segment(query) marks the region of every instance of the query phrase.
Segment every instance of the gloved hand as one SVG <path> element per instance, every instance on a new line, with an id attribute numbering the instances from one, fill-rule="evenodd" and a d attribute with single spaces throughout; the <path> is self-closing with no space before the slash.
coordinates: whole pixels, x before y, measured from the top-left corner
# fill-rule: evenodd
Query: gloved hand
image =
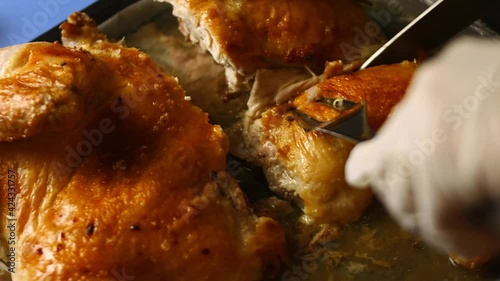
<path id="1" fill-rule="evenodd" d="M 468 38 L 453 42 L 437 57 L 423 64 L 417 71 L 405 98 L 394 111 L 374 139 L 360 144 L 354 148 L 346 165 L 346 179 L 351 185 L 359 187 L 371 186 L 379 198 L 398 222 L 408 229 L 414 230 L 423 238 L 438 248 L 465 255 L 485 254 L 500 249 L 500 43 Z"/>

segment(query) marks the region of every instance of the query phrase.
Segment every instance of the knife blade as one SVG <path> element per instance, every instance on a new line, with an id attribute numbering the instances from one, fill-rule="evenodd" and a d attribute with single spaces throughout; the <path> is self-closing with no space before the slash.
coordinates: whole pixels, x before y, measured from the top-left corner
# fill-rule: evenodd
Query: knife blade
<path id="1" fill-rule="evenodd" d="M 410 60 L 417 59 L 421 53 L 427 54 L 431 52 L 478 19 L 486 15 L 489 9 L 499 2 L 499 0 L 439 0 L 432 5 L 385 44 L 366 61 L 361 67 L 361 69 L 378 65 L 396 63 L 406 60 Z"/>
<path id="2" fill-rule="evenodd" d="M 499 0 L 480 0 L 476 1 L 464 0 L 439 0 L 432 5 L 391 39 L 367 60 L 361 67 L 361 69 L 377 65 L 385 64 L 398 63 L 402 61 L 416 59 L 422 52 L 427 53 L 431 52 L 478 19 L 485 15 L 490 7 L 494 6 L 500 2 Z M 358 142 L 366 140 L 374 136 L 374 132 L 369 128 L 366 116 L 366 109 L 364 103 L 362 107 L 359 106 L 347 116 L 338 120 L 333 120 L 312 126 L 314 130 L 334 135 L 354 142 Z M 452 18 L 444 23 L 443 22 L 446 18 Z"/>
<path id="3" fill-rule="evenodd" d="M 363 101 L 363 103 L 357 103 L 355 107 L 354 107 L 338 118 L 321 124 L 315 127 L 314 130 L 324 133 L 327 133 L 350 141 L 355 143 L 367 140 L 372 138 L 375 134 L 368 124 L 366 112 L 366 105 Z"/>
<path id="4" fill-rule="evenodd" d="M 339 116 L 329 121 L 323 122 L 317 120 L 296 108 L 292 111 L 295 118 L 302 127 L 307 131 L 317 131 L 335 136 L 356 143 L 372 138 L 374 135 L 374 131 L 369 127 L 366 112 L 366 104 L 363 102 L 359 103 L 342 99 L 336 99 L 348 104 L 350 105 L 346 108 L 338 111 L 341 111 Z"/>

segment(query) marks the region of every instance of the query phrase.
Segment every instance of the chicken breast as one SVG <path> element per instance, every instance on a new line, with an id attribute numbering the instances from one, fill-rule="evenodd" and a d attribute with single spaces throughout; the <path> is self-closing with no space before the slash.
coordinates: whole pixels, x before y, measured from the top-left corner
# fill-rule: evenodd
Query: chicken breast
<path id="1" fill-rule="evenodd" d="M 368 46 L 380 43 L 383 39 L 379 28 L 375 22 L 371 21 L 357 1 L 351 0 L 337 0 L 333 1 L 319 0 L 279 0 L 269 1 L 265 0 L 217 1 L 189 0 L 160 0 L 173 4 L 173 14 L 179 18 L 181 31 L 194 43 L 199 43 L 201 47 L 211 53 L 215 60 L 226 68 L 226 75 L 230 91 L 249 91 L 251 84 L 251 80 L 256 70 L 281 67 L 306 66 L 315 71 L 321 72 L 327 60 L 345 59 L 350 60 L 359 59 Z"/>
<path id="2" fill-rule="evenodd" d="M 274 277 L 286 256 L 283 228 L 274 220 L 253 215 L 236 183 L 225 171 L 225 157 L 228 150 L 228 141 L 221 128 L 209 124 L 207 115 L 186 100 L 184 92 L 175 78 L 164 75 L 159 67 L 144 53 L 108 41 L 85 14 L 74 13 L 62 26 L 64 46 L 56 43 L 33 43 L 1 51 L 0 98 L 0 182 L 2 197 L 0 207 L 5 219 L 0 222 L 2 229 L 2 256 L 7 262 L 14 281 L 51 280 L 55 281 L 168 280 L 261 280 Z"/>
<path id="3" fill-rule="evenodd" d="M 241 135 L 241 140 L 233 143 L 232 153 L 262 166 L 271 188 L 276 193 L 297 203 L 303 210 L 307 222 L 316 224 L 325 223 L 342 223 L 351 222 L 358 219 L 371 200 L 373 194 L 368 190 L 351 189 L 344 180 L 344 165 L 353 146 L 351 142 L 315 131 L 306 132 L 294 118 L 293 109 L 297 109 L 320 121 L 326 121 L 339 117 L 340 111 L 314 101 L 323 98 L 345 99 L 357 102 L 365 101 L 367 105 L 367 118 L 373 130 L 379 128 L 394 106 L 403 97 L 416 65 L 407 61 L 400 64 L 375 67 L 353 73 L 336 76 L 329 78 L 286 103 L 266 109 L 256 120 L 251 113 L 229 133 L 235 138 Z M 249 104 L 249 109 L 254 105 Z"/>

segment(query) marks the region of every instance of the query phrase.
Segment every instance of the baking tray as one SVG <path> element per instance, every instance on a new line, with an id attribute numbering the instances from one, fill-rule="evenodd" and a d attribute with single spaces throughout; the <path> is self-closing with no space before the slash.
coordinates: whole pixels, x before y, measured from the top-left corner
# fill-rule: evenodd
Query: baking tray
<path id="1" fill-rule="evenodd" d="M 325 281 L 338 280 L 342 281 L 359 280 L 404 280 L 411 281 L 415 280 L 460 281 L 464 280 L 479 281 L 494 280 L 500 277 L 498 269 L 500 262 L 494 261 L 488 264 L 482 271 L 472 272 L 452 265 L 447 256 L 436 252 L 418 241 L 414 236 L 401 230 L 385 212 L 379 202 L 374 202 L 359 222 L 340 228 L 338 239 L 321 250 L 321 254 L 314 252 L 295 260 L 292 266 L 285 271 L 278 280 L 310 280 Z M 177 21 L 171 14 L 172 9 L 169 4 L 155 2 L 151 0 L 125 0 L 119 1 L 109 0 L 101 0 L 83 10 L 97 21 L 101 30 L 111 38 L 119 39 L 124 38 L 127 46 L 136 47 L 147 53 L 152 50 L 156 50 L 152 56 L 166 71 L 175 76 L 182 76 L 182 63 L 173 63 L 162 57 L 169 54 L 168 50 L 177 44 L 183 46 L 184 51 L 202 55 L 197 46 L 192 46 L 185 43 L 177 29 Z M 257 169 L 229 156 L 228 164 L 232 165 L 229 170 L 234 169 L 235 162 L 239 172 L 235 175 L 252 203 L 271 194 L 262 175 Z M 402 13 L 391 16 L 390 24 L 384 27 L 384 32 L 389 37 L 397 32 L 427 7 L 432 1 L 407 0 L 397 2 L 404 8 Z M 477 36 L 499 38 L 498 33 L 479 21 L 462 32 Z M 39 37 L 35 41 L 54 41 L 60 39 L 60 30 L 55 27 Z M 370 12 L 373 16 L 387 10 L 386 3 L 391 1 L 373 0 L 375 6 Z M 137 35 L 147 31 L 154 37 L 148 43 L 146 38 Z M 164 40 L 158 40 L 157 36 L 166 36 Z M 295 220 L 286 225 L 289 229 Z M 323 257 L 327 252 L 329 259 Z M 157 49 L 167 50 L 163 53 Z M 182 86 L 184 80 L 180 79 Z M 206 55 L 208 60 L 212 60 Z"/>

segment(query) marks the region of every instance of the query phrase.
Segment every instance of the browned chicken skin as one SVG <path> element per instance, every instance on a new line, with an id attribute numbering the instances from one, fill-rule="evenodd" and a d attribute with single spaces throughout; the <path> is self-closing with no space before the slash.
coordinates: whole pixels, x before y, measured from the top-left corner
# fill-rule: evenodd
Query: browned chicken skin
<path id="1" fill-rule="evenodd" d="M 416 68 L 416 64 L 406 61 L 398 64 L 378 66 L 355 72 L 332 77 L 324 81 L 318 85 L 318 93 L 315 98 L 339 98 L 358 102 L 362 101 L 366 102 L 367 110 L 367 119 L 372 129 L 377 130 L 385 120 L 393 108 L 402 98 Z M 319 103 L 309 102 L 309 95 L 303 94 L 292 100 L 293 107 L 321 121 L 327 121 L 336 118 L 341 113 Z"/>
<path id="2" fill-rule="evenodd" d="M 93 57 L 88 53 L 73 49 L 68 49 L 58 44 L 42 43 L 33 43 L 28 46 L 14 46 L 3 49 L 1 53 L 11 53 L 12 57 L 0 66 L 2 76 L 0 82 L 0 141 L 9 141 L 26 138 L 43 132 L 64 130 L 75 126 L 78 121 L 82 119 L 86 111 L 94 109 L 92 104 L 100 103 L 100 98 L 89 88 L 87 84 L 99 83 L 96 74 L 102 71 L 100 63 L 95 61 Z"/>
<path id="3" fill-rule="evenodd" d="M 381 42 L 379 36 L 371 37 L 364 41 L 356 38 L 360 32 L 364 33 L 369 19 L 357 1 L 349 0 L 306 0 L 253 0 L 231 1 L 219 0 L 215 1 L 195 0 L 161 0 L 173 4 L 175 16 L 179 17 L 181 30 L 193 43 L 199 43 L 202 48 L 209 51 L 217 62 L 227 67 L 232 74 L 228 76 L 229 83 L 239 75 L 252 75 L 257 69 L 297 66 L 305 65 L 318 72 L 322 71 L 325 61 L 339 59 L 355 59 L 361 57 L 364 48 Z"/>
<path id="4" fill-rule="evenodd" d="M 78 46 L 74 49 L 47 43 L 28 44 L 21 49 L 14 67 L 1 73 L 0 82 L 1 118 L 0 135 L 0 180 L 2 195 L 1 210 L 7 217 L 8 170 L 16 173 L 17 205 L 15 209 L 16 225 L 16 273 L 12 275 L 14 281 L 49 280 L 114 280 L 124 276 L 133 277 L 136 281 L 172 280 L 260 280 L 273 277 L 286 257 L 283 229 L 273 219 L 255 217 L 248 208 L 244 197 L 237 185 L 224 171 L 228 142 L 220 127 L 209 124 L 206 114 L 185 100 L 184 92 L 174 78 L 165 75 L 143 52 L 108 42 L 86 15 L 74 13 L 62 27 L 65 45 Z M 10 236 L 3 219 L 4 239 Z"/>
<path id="5" fill-rule="evenodd" d="M 272 189 L 279 194 L 294 200 L 301 206 L 308 222 L 315 223 L 340 223 L 351 222 L 359 218 L 372 199 L 371 191 L 351 189 L 344 180 L 344 166 L 353 145 L 348 141 L 314 131 L 306 132 L 294 119 L 292 109 L 296 108 L 320 121 L 327 121 L 340 115 L 336 110 L 311 100 L 310 94 L 305 92 L 287 103 L 273 107 L 264 112 L 258 120 L 248 117 L 242 121 L 241 128 L 244 140 L 242 145 L 233 144 L 233 153 L 250 160 L 262 166 Z M 375 67 L 350 74 L 335 76 L 324 81 L 317 86 L 316 98 L 341 98 L 359 102 L 366 101 L 367 107 L 368 121 L 374 129 L 378 128 L 389 114 L 392 108 L 403 96 L 415 69 L 415 63 L 404 62 L 400 64 Z M 237 127 L 236 134 L 240 134 Z"/>

